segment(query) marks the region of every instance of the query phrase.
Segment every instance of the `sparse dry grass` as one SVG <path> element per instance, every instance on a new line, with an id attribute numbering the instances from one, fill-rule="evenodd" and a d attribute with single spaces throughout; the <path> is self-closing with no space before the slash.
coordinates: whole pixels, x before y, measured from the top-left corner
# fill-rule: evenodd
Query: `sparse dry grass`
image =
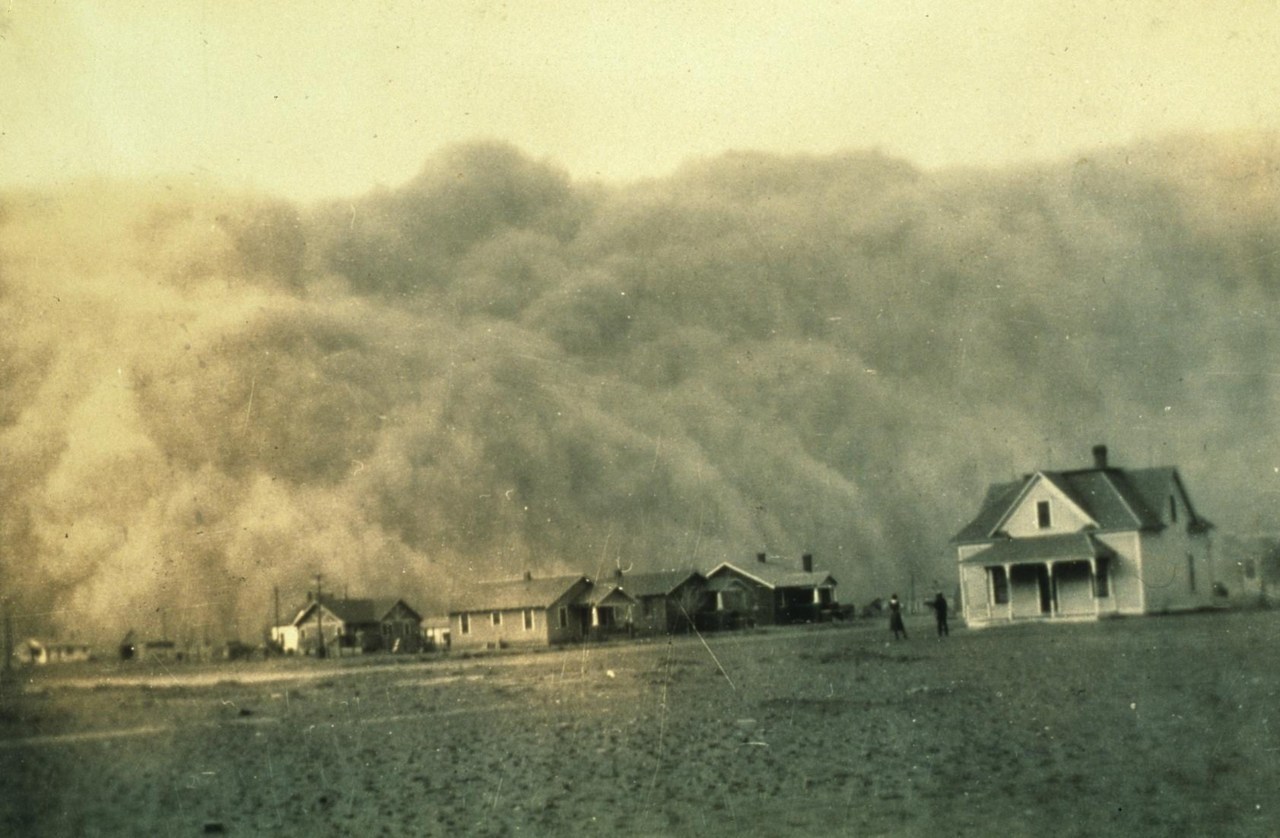
<path id="1" fill-rule="evenodd" d="M 0 833 L 25 835 L 198 834 L 207 823 L 239 835 L 787 835 L 1273 835 L 1280 832 L 1280 739 L 1271 730 L 1280 686 L 1279 613 L 1253 612 L 965 632 L 937 642 L 920 624 L 911 641 L 888 644 L 880 623 L 708 637 L 716 661 L 696 639 L 440 661 L 419 665 L 341 667 L 332 662 L 246 667 L 186 679 L 175 669 L 146 683 L 76 680 L 50 667 L 6 708 L 0 734 Z"/>

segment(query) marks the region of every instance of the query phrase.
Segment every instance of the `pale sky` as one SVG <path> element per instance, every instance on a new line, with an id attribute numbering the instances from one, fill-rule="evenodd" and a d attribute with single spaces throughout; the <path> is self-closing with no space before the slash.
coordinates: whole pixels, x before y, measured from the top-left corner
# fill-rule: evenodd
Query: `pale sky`
<path id="1" fill-rule="evenodd" d="M 440 147 L 471 139 L 499 139 L 565 167 L 577 178 L 624 180 L 667 174 L 686 160 L 732 149 L 816 153 L 873 147 L 929 168 L 1061 159 L 1093 148 L 1186 131 L 1280 129 L 1280 4 L 1273 0 L 921 2 L 894 0 L 777 2 L 517 0 L 509 3 L 294 0 L 0 0 L 0 187 L 48 185 L 98 174 L 133 178 L 190 177 L 302 199 L 356 194 L 406 181 Z"/>

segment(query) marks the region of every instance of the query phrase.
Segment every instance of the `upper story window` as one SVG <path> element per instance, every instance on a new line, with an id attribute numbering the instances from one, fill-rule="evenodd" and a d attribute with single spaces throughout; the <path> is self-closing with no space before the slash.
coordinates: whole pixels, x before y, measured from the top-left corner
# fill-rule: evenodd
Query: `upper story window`
<path id="1" fill-rule="evenodd" d="M 1037 501 L 1036 509 L 1037 513 L 1037 520 L 1039 528 L 1044 529 L 1051 527 L 1052 521 L 1050 500 Z"/>
<path id="2" fill-rule="evenodd" d="M 1178 519 L 1176 499 L 1174 495 L 1169 495 L 1169 513 L 1171 522 L 1176 523 Z"/>

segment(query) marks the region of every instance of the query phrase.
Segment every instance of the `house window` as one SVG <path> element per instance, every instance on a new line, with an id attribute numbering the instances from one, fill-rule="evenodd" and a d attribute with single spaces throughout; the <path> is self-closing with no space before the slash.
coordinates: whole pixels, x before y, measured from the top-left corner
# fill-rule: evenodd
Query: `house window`
<path id="1" fill-rule="evenodd" d="M 993 600 L 994 604 L 1007 604 L 1009 600 L 1008 580 L 1003 567 L 991 567 L 990 574 Z"/>
<path id="2" fill-rule="evenodd" d="M 1189 588 L 1191 593 L 1196 593 L 1196 579 L 1195 558 L 1193 554 L 1189 553 L 1187 555 Z"/>
<path id="3" fill-rule="evenodd" d="M 460 616 L 460 628 L 461 634 L 466 635 L 470 633 L 470 622 L 469 613 L 463 612 Z"/>
<path id="4" fill-rule="evenodd" d="M 1052 523 L 1050 501 L 1044 500 L 1036 503 L 1038 525 L 1040 529 L 1046 529 L 1050 527 Z"/>
<path id="5" fill-rule="evenodd" d="M 502 615 L 500 611 L 492 611 L 491 614 L 491 624 L 496 627 L 501 626 L 502 624 Z"/>
<path id="6" fill-rule="evenodd" d="M 524 609 L 523 616 L 524 628 L 527 631 L 534 629 L 534 614 L 532 609 Z"/>
<path id="7" fill-rule="evenodd" d="M 568 608 L 562 605 L 558 610 L 558 624 L 559 628 L 563 629 L 567 628 L 569 623 L 568 618 Z"/>
<path id="8" fill-rule="evenodd" d="M 1243 573 L 1245 578 L 1249 580 L 1255 579 L 1256 575 L 1256 566 L 1254 560 L 1250 559 L 1246 559 L 1242 564 Z"/>
<path id="9" fill-rule="evenodd" d="M 641 600 L 641 610 L 643 616 L 648 617 L 652 615 L 653 611 L 653 599 L 650 597 L 646 597 Z"/>

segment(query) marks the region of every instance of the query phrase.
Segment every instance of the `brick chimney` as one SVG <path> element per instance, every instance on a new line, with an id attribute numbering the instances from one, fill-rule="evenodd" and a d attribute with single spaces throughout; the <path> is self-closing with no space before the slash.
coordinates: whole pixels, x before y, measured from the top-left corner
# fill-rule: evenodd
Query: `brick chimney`
<path id="1" fill-rule="evenodd" d="M 804 572 L 813 572 L 813 554 L 807 553 L 802 555 L 801 562 L 802 560 L 802 568 Z"/>
<path id="2" fill-rule="evenodd" d="M 526 570 L 524 574 L 524 581 L 531 581 L 533 577 L 532 578 L 532 573 L 530 570 Z"/>
<path id="3" fill-rule="evenodd" d="M 1092 453 L 1094 461 L 1094 467 L 1097 469 L 1104 469 L 1108 468 L 1108 450 L 1106 445 L 1095 445 L 1092 449 Z"/>
<path id="4" fill-rule="evenodd" d="M 767 559 L 767 554 L 763 552 L 759 552 L 756 557 L 759 563 L 766 563 Z"/>

